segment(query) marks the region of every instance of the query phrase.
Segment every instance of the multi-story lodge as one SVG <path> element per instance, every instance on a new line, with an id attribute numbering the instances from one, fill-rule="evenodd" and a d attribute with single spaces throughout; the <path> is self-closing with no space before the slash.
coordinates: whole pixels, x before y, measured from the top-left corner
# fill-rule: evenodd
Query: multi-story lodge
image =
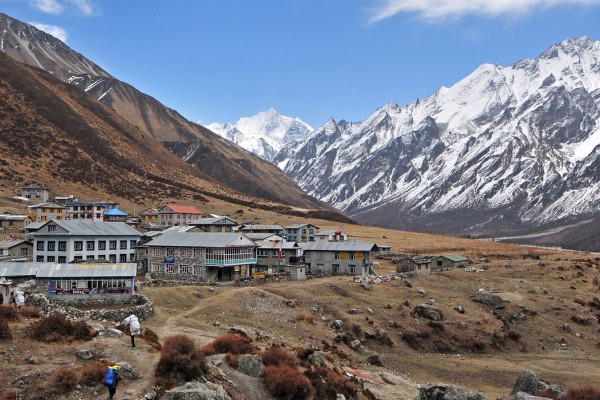
<path id="1" fill-rule="evenodd" d="M 49 221 L 31 234 L 34 240 L 33 251 L 33 260 L 37 262 L 66 263 L 81 260 L 106 260 L 112 263 L 120 263 L 135 262 L 135 250 L 140 239 L 141 233 L 122 222 L 113 222 L 109 223 L 101 221 L 76 220 L 68 221 Z"/>
<path id="2" fill-rule="evenodd" d="M 171 205 L 167 205 L 158 210 L 159 222 L 159 226 L 178 226 L 187 225 L 200 219 L 203 214 L 193 206 Z"/>
<path id="3" fill-rule="evenodd" d="M 49 190 L 46 188 L 37 184 L 33 183 L 28 185 L 21 188 L 21 195 L 29 200 L 33 200 L 37 202 L 47 202 L 49 199 Z"/>
<path id="4" fill-rule="evenodd" d="M 208 218 L 200 218 L 197 220 L 189 223 L 189 225 L 193 226 L 204 232 L 214 232 L 229 233 L 233 232 L 233 227 L 238 225 L 236 221 L 228 217 L 220 216 L 215 216 Z"/>
<path id="5" fill-rule="evenodd" d="M 0 233 L 15 233 L 17 232 L 22 233 L 26 224 L 31 221 L 27 215 L 0 214 Z"/>
<path id="6" fill-rule="evenodd" d="M 98 220 L 102 221 L 104 218 L 104 213 L 118 206 L 117 202 L 74 202 L 66 204 L 65 219 L 70 220 Z"/>
<path id="7" fill-rule="evenodd" d="M 159 223 L 159 217 L 158 210 L 157 210 L 153 208 L 149 208 L 139 213 L 140 221 L 142 225 L 158 225 Z"/>
<path id="8" fill-rule="evenodd" d="M 52 220 L 61 220 L 65 219 L 65 207 L 61 205 L 51 202 L 47 202 L 34 205 L 28 206 L 28 215 L 29 219 L 33 222 L 44 222 Z"/>
<path id="9" fill-rule="evenodd" d="M 234 233 L 177 232 L 167 232 L 143 245 L 145 249 L 146 264 L 149 272 L 164 277 L 176 277 L 195 279 L 203 279 L 208 281 L 221 280 L 231 280 L 238 276 L 250 276 L 252 268 L 256 265 L 256 244 L 242 234 Z"/>
<path id="10" fill-rule="evenodd" d="M 288 271 L 292 267 L 303 267 L 304 263 L 304 260 L 302 256 L 302 250 L 296 242 L 277 242 L 266 240 L 258 242 L 256 271 L 261 272 L 272 273 Z"/>
<path id="11" fill-rule="evenodd" d="M 310 224 L 297 224 L 285 227 L 285 236 L 287 241 L 302 243 L 315 241 L 315 234 L 319 228 L 317 226 Z"/>
<path id="12" fill-rule="evenodd" d="M 270 233 L 278 235 L 284 235 L 285 231 L 284 227 L 280 225 L 270 225 L 260 224 L 247 223 L 240 225 L 239 230 L 244 233 Z"/>
<path id="13" fill-rule="evenodd" d="M 315 273 L 365 275 L 369 274 L 371 268 L 370 253 L 378 251 L 377 244 L 359 241 L 352 241 L 319 241 L 300 244 L 304 252 L 306 268 L 307 273 Z"/>

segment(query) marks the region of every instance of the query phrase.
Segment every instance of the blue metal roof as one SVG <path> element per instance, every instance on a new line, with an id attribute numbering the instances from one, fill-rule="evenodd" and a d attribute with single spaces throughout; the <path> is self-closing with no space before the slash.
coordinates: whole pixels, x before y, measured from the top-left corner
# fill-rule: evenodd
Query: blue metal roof
<path id="1" fill-rule="evenodd" d="M 117 208 L 114 208 L 104 213 L 105 216 L 126 216 L 129 215 L 125 212 Z"/>

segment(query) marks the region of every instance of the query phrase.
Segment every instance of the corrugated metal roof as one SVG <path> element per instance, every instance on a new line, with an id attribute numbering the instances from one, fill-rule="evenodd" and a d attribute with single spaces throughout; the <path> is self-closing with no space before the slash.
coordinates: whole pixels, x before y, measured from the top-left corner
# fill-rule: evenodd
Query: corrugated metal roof
<path id="1" fill-rule="evenodd" d="M 15 277 L 36 276 L 39 269 L 42 265 L 52 265 L 53 263 L 22 262 L 21 262 L 0 262 L 0 277 L 7 277 L 5 278 Z"/>
<path id="2" fill-rule="evenodd" d="M 195 221 L 190 222 L 190 225 L 207 225 L 220 224 L 235 225 L 238 223 L 237 222 L 227 217 L 214 217 L 212 218 L 201 218 Z"/>
<path id="3" fill-rule="evenodd" d="M 105 212 L 104 215 L 113 216 L 125 216 L 129 215 L 125 212 L 117 208 L 115 208 Z"/>
<path id="4" fill-rule="evenodd" d="M 271 249 L 276 250 L 280 248 L 284 250 L 289 250 L 298 249 L 301 247 L 295 242 L 272 242 L 266 241 L 260 243 L 260 249 Z"/>
<path id="5" fill-rule="evenodd" d="M 105 222 L 97 220 L 54 220 L 49 222 L 55 223 L 67 231 L 69 233 L 53 232 L 35 232 L 32 234 L 34 237 L 39 236 L 55 235 L 60 236 L 70 235 L 77 236 L 141 236 L 141 233 L 123 222 Z"/>
<path id="6" fill-rule="evenodd" d="M 75 264 L 56 264 L 52 263 L 49 265 L 45 265 L 39 268 L 36 278 L 72 278 L 115 277 L 132 277 L 136 275 L 137 269 L 137 265 L 134 263 L 111 264 L 107 263 L 89 264 L 85 263 Z"/>
<path id="7" fill-rule="evenodd" d="M 42 227 L 46 222 L 34 222 L 25 226 L 25 229 L 30 230 L 36 230 Z"/>
<path id="8" fill-rule="evenodd" d="M 174 213 L 183 214 L 203 214 L 193 206 L 177 205 L 167 205 L 158 212 L 161 213 L 167 208 L 174 212 Z"/>
<path id="9" fill-rule="evenodd" d="M 22 221 L 28 218 L 27 215 L 23 215 L 5 214 L 0 214 L 0 220 L 15 221 Z"/>
<path id="10" fill-rule="evenodd" d="M 195 232 L 167 232 L 146 244 L 146 246 L 153 247 L 187 247 L 210 248 L 241 247 L 256 247 L 257 245 L 243 234 L 235 233 L 217 233 Z"/>
<path id="11" fill-rule="evenodd" d="M 285 229 L 280 225 L 273 225 L 251 224 L 243 224 L 241 230 L 244 231 L 249 231 L 247 230 L 254 231 L 276 230 L 280 231 Z"/>
<path id="12" fill-rule="evenodd" d="M 65 207 L 61 205 L 51 202 L 43 202 L 45 203 L 41 203 L 33 205 L 28 206 L 28 208 L 47 208 L 64 209 Z"/>
<path id="13" fill-rule="evenodd" d="M 455 262 L 468 261 L 468 258 L 465 257 L 460 255 L 454 254 L 445 254 L 440 256 L 441 257 L 443 257 Z"/>
<path id="14" fill-rule="evenodd" d="M 20 244 L 24 242 L 26 242 L 26 240 L 20 239 L 16 239 L 8 240 L 0 239 L 0 249 L 9 249 Z"/>
<path id="15" fill-rule="evenodd" d="M 378 251 L 377 245 L 375 243 L 371 243 L 359 241 L 341 241 L 337 242 L 325 241 L 318 241 L 312 242 L 300 243 L 300 247 L 305 251 Z"/>
<path id="16" fill-rule="evenodd" d="M 250 239 L 254 241 L 260 240 L 264 240 L 271 237 L 277 237 L 281 238 L 282 237 L 274 233 L 264 233 L 260 232 L 258 233 L 244 232 L 243 234 Z"/>
<path id="17" fill-rule="evenodd" d="M 306 224 L 295 224 L 288 226 L 285 227 L 285 229 L 297 229 L 308 226 L 312 226 L 316 228 L 316 229 L 320 229 L 318 227 L 312 224 L 304 223 Z"/>

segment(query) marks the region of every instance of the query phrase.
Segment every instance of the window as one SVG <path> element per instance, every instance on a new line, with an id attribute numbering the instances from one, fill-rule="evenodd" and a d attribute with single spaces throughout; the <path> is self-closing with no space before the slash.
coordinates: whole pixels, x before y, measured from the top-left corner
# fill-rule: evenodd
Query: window
<path id="1" fill-rule="evenodd" d="M 82 260 L 82 256 L 75 256 L 74 259 L 74 261 L 78 261 Z"/>
<path id="2" fill-rule="evenodd" d="M 174 272 L 174 264 L 165 264 L 166 273 L 168 273 L 173 274 Z"/>
<path id="3" fill-rule="evenodd" d="M 160 264 L 151 264 L 151 272 L 161 272 L 162 265 Z"/>
<path id="4" fill-rule="evenodd" d="M 320 251 L 318 252 L 317 253 L 317 257 L 315 258 L 320 259 L 324 259 L 324 253 Z"/>
<path id="5" fill-rule="evenodd" d="M 81 241 L 75 241 L 74 244 L 74 250 L 77 251 L 82 251 L 83 249 L 83 242 Z"/>
<path id="6" fill-rule="evenodd" d="M 202 258 L 203 256 L 203 254 L 202 249 L 196 249 L 198 248 L 194 249 L 193 248 L 193 253 L 194 253 L 193 257 L 197 259 L 198 258 Z"/>
<path id="7" fill-rule="evenodd" d="M 127 249 L 127 241 L 125 240 L 120 240 L 120 249 Z"/>
<path id="8" fill-rule="evenodd" d="M 332 272 L 337 273 L 341 272 L 340 271 L 340 265 L 338 264 L 332 264 Z"/>
<path id="9" fill-rule="evenodd" d="M 135 253 L 131 253 L 129 256 L 129 258 L 130 262 L 134 262 L 136 260 L 136 256 Z"/>
<path id="10" fill-rule="evenodd" d="M 175 251 L 174 253 L 174 248 L 167 248 L 166 251 L 166 256 L 169 257 L 174 257 Z"/>
<path id="11" fill-rule="evenodd" d="M 55 262 L 55 256 L 47 256 L 47 262 Z"/>
<path id="12" fill-rule="evenodd" d="M 348 258 L 349 260 L 353 260 L 356 259 L 355 252 L 348 252 Z"/>
<path id="13" fill-rule="evenodd" d="M 354 264 L 350 264 L 349 263 L 348 268 L 349 273 L 354 274 L 356 271 L 356 266 Z"/>
<path id="14" fill-rule="evenodd" d="M 110 256 L 109 254 L 109 262 L 114 263 L 116 263 L 116 256 L 115 254 L 111 254 Z"/>
<path id="15" fill-rule="evenodd" d="M 106 258 L 106 256 L 104 255 L 98 255 L 98 259 L 101 260 L 105 260 Z"/>
<path id="16" fill-rule="evenodd" d="M 21 256 L 27 256 L 28 254 L 28 248 L 25 247 L 20 249 Z"/>
<path id="17" fill-rule="evenodd" d="M 58 244 L 58 250 L 61 251 L 66 251 L 66 241 L 59 241 Z"/>
<path id="18" fill-rule="evenodd" d="M 119 258 L 119 262 L 122 263 L 128 262 L 127 261 L 127 254 L 120 254 Z"/>
<path id="19" fill-rule="evenodd" d="M 56 230 L 56 225 L 49 225 L 48 228 L 48 232 L 55 232 Z"/>
<path id="20" fill-rule="evenodd" d="M 98 241 L 98 250 L 106 250 L 106 241 L 102 240 L 103 241 Z"/>
<path id="21" fill-rule="evenodd" d="M 38 241 L 37 244 L 37 250 L 39 251 L 43 251 L 44 249 L 44 243 L 46 242 L 42 241 Z"/>
<path id="22" fill-rule="evenodd" d="M 87 255 L 86 258 L 88 260 L 93 260 L 95 259 L 94 255 Z"/>
<path id="23" fill-rule="evenodd" d="M 180 274 L 188 274 L 189 272 L 189 266 L 187 265 L 180 265 Z"/>
<path id="24" fill-rule="evenodd" d="M 93 241 L 87 241 L 86 244 L 86 248 L 88 251 L 92 251 L 95 250 L 95 242 Z"/>
<path id="25" fill-rule="evenodd" d="M 116 250 L 117 246 L 117 241 L 115 240 L 111 240 L 109 243 L 109 249 L 112 250 Z"/>
<path id="26" fill-rule="evenodd" d="M 162 256 L 163 252 L 163 249 L 161 248 L 154 248 L 153 251 L 153 255 L 156 256 Z"/>
<path id="27" fill-rule="evenodd" d="M 67 263 L 66 262 L 66 256 L 58 256 L 58 263 L 63 264 Z"/>
<path id="28" fill-rule="evenodd" d="M 268 257 L 268 250 L 260 249 L 258 249 L 257 252 L 257 257 Z"/>
<path id="29" fill-rule="evenodd" d="M 130 240 L 130 249 L 134 249 L 137 245 L 137 241 L 135 240 Z"/>
<path id="30" fill-rule="evenodd" d="M 37 262 L 44 262 L 44 256 L 37 256 L 36 259 Z"/>
<path id="31" fill-rule="evenodd" d="M 437 265 L 438 267 L 442 267 L 443 265 L 443 261 L 439 260 L 441 261 L 437 261 Z"/>
<path id="32" fill-rule="evenodd" d="M 47 250 L 50 251 L 55 251 L 55 241 L 48 241 L 47 244 Z"/>
<path id="33" fill-rule="evenodd" d="M 197 275 L 201 275 L 202 273 L 202 267 L 199 265 L 195 265 L 194 268 L 194 274 Z"/>
<path id="34" fill-rule="evenodd" d="M 339 258 L 340 260 L 340 252 L 334 252 L 334 259 L 338 260 Z"/>

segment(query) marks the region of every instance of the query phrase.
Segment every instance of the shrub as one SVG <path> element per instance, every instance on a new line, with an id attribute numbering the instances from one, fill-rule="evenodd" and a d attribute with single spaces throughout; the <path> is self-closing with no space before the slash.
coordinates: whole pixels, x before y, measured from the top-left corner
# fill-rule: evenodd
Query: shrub
<path id="1" fill-rule="evenodd" d="M 305 374 L 316 391 L 315 398 L 322 399 L 336 399 L 338 393 L 342 394 L 347 398 L 355 398 L 356 394 L 358 391 L 358 386 L 335 371 L 325 367 L 318 366 L 313 369 L 309 369 L 305 371 Z"/>
<path id="2" fill-rule="evenodd" d="M 438 321 L 428 321 L 427 324 L 431 329 L 432 327 L 432 332 L 436 333 L 440 333 L 445 331 L 445 324 Z"/>
<path id="3" fill-rule="evenodd" d="M 94 329 L 85 323 L 81 322 L 74 322 L 67 320 L 65 316 L 61 314 L 52 314 L 35 322 L 30 325 L 30 336 L 35 340 L 46 342 L 52 342 L 78 340 L 90 340 L 98 333 Z"/>
<path id="4" fill-rule="evenodd" d="M 211 343 L 203 347 L 201 350 L 205 355 L 219 354 L 230 353 L 235 355 L 253 353 L 255 348 L 251 345 L 252 339 L 244 335 L 230 333 L 228 335 L 217 338 Z"/>
<path id="5" fill-rule="evenodd" d="M 64 390 L 69 390 L 73 389 L 77 385 L 79 381 L 76 369 L 71 367 L 62 367 L 57 370 L 54 375 L 54 380 L 56 387 L 66 389 Z"/>
<path id="6" fill-rule="evenodd" d="M 41 311 L 39 308 L 30 306 L 23 306 L 18 310 L 18 314 L 19 314 L 25 317 L 32 318 L 37 318 L 41 317 Z"/>
<path id="7" fill-rule="evenodd" d="M 284 350 L 279 346 L 274 345 L 268 349 L 263 352 L 261 356 L 262 357 L 262 361 L 265 366 L 272 365 L 276 365 L 285 364 L 294 367 L 298 365 L 298 359 Z"/>
<path id="8" fill-rule="evenodd" d="M 81 383 L 88 385 L 94 385 L 103 381 L 106 370 L 109 364 L 104 360 L 100 361 L 97 360 L 87 364 L 83 368 L 81 374 Z"/>
<path id="9" fill-rule="evenodd" d="M 4 319 L 8 321 L 14 321 L 18 319 L 17 309 L 15 308 L 11 305 L 5 304 L 1 304 L 0 307 L 0 318 Z"/>
<path id="10" fill-rule="evenodd" d="M 425 348 L 426 342 L 430 335 L 429 332 L 404 332 L 401 336 L 402 340 L 404 340 L 412 349 L 421 350 Z"/>
<path id="11" fill-rule="evenodd" d="M 303 400 L 309 398 L 313 392 L 313 388 L 307 377 L 295 368 L 285 364 L 278 366 L 272 365 L 265 367 L 265 385 L 268 391 L 273 395 L 281 399 L 290 400 Z"/>
<path id="12" fill-rule="evenodd" d="M 4 318 L 0 318 L 0 339 L 12 339 L 12 334 L 9 327 L 8 323 Z"/>
<path id="13" fill-rule="evenodd" d="M 16 389 L 10 388 L 8 389 L 6 389 L 1 392 L 0 393 L 0 400 L 14 400 L 18 398 L 18 391 L 17 393 Z"/>
<path id="14" fill-rule="evenodd" d="M 600 387 L 592 386 L 583 386 L 581 387 L 569 388 L 566 395 L 561 400 L 596 400 L 600 399 Z"/>
<path id="15" fill-rule="evenodd" d="M 296 354 L 299 359 L 303 360 L 307 360 L 310 355 L 314 353 L 314 350 L 311 349 L 299 348 L 296 350 Z"/>
<path id="16" fill-rule="evenodd" d="M 158 336 L 155 332 L 147 328 L 146 327 L 143 331 L 143 335 L 142 336 L 144 340 L 150 344 L 150 346 L 159 351 L 161 350 L 162 346 L 159 341 Z"/>
<path id="17" fill-rule="evenodd" d="M 237 369 L 239 366 L 239 361 L 237 356 L 231 353 L 227 353 L 225 358 L 228 365 L 235 369 Z"/>
<path id="18" fill-rule="evenodd" d="M 182 382 L 188 382 L 201 376 L 207 372 L 207 366 L 203 356 L 196 347 L 192 339 L 185 335 L 174 335 L 166 338 L 163 346 L 161 350 L 161 356 L 157 365 L 155 374 L 163 387 L 166 383 L 171 384 Z"/>

